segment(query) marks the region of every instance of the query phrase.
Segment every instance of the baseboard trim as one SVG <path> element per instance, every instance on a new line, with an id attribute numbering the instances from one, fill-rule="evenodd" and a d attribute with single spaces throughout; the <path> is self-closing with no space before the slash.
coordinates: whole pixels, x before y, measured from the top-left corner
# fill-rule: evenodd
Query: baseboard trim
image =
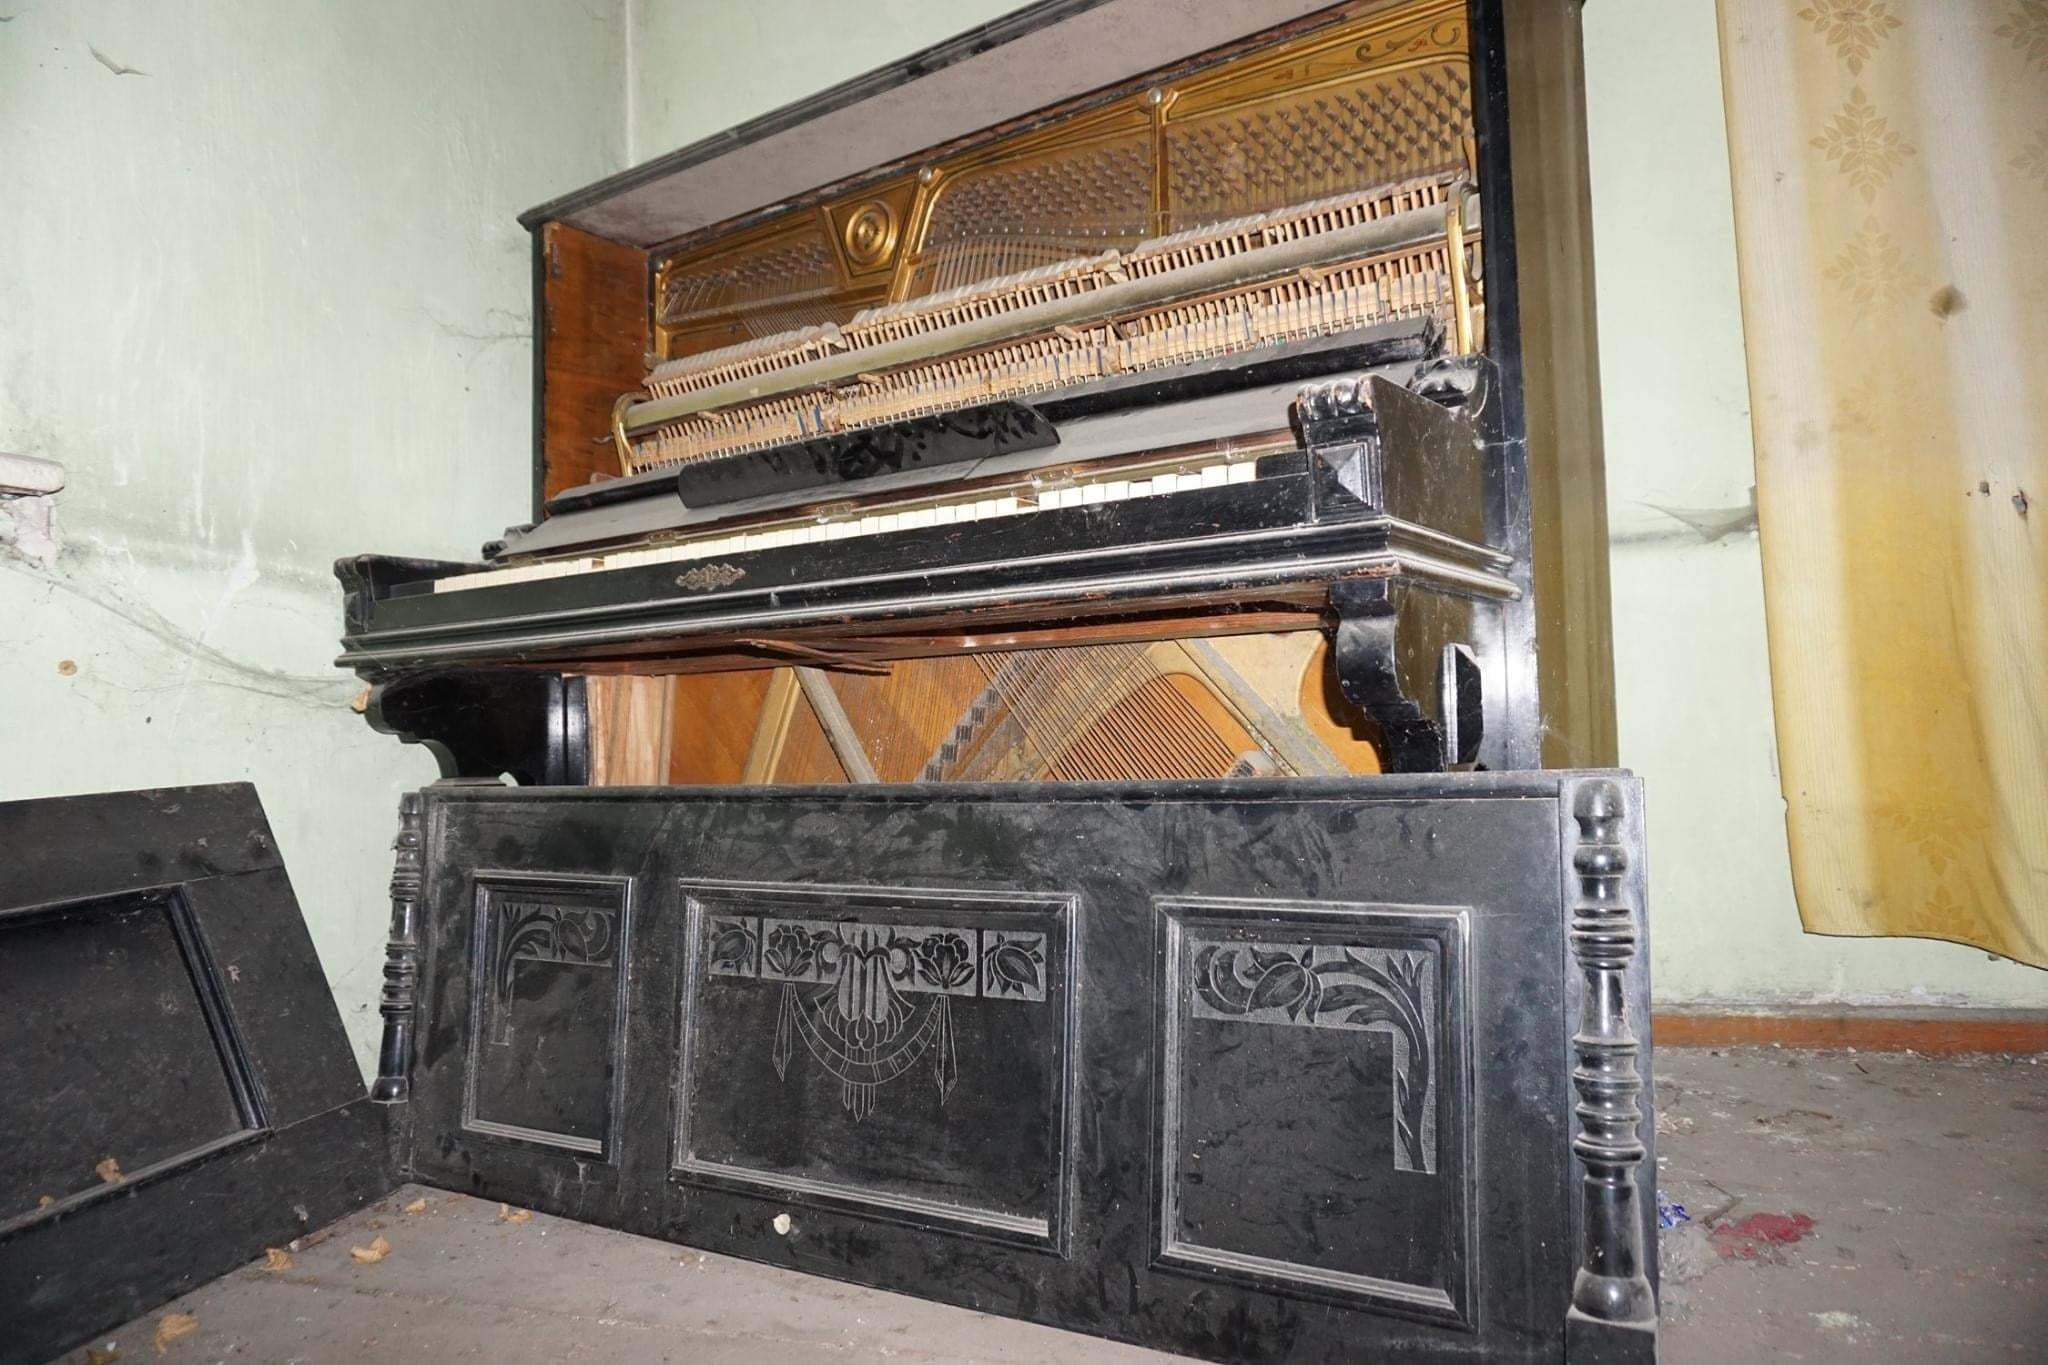
<path id="1" fill-rule="evenodd" d="M 1701 1008 L 1666 1008 L 1653 1013 L 1653 1039 L 1658 1048 L 1709 1048 L 1777 1045 L 1790 1048 L 1876 1052 L 1913 1052 L 1931 1055 L 2048 1052 L 2048 1011 L 1908 1009 L 1836 1007 L 1774 1011 Z"/>

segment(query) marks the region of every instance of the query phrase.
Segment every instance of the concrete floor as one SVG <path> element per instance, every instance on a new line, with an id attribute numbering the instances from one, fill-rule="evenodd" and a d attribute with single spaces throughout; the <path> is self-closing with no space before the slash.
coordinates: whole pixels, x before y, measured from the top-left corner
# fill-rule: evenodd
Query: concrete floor
<path id="1" fill-rule="evenodd" d="M 1665 1235 L 1663 1360 L 1724 1365 L 1760 1360 L 2048 1361 L 2048 1065 L 2040 1058 L 1931 1058 L 1771 1050 L 1667 1053 L 1659 1058 L 1661 1186 L 1692 1218 Z M 854 1361 L 1141 1362 L 1170 1357 L 692 1251 L 545 1217 L 503 1222 L 497 1205 L 413 1187 L 306 1240 L 287 1269 L 251 1265 L 99 1340 L 128 1361 L 654 1361 L 807 1365 Z M 198 1329 L 158 1350 L 154 1340 L 166 1312 L 192 1314 Z M 350 1252 L 382 1235 L 391 1248 L 381 1262 L 358 1264 Z"/>

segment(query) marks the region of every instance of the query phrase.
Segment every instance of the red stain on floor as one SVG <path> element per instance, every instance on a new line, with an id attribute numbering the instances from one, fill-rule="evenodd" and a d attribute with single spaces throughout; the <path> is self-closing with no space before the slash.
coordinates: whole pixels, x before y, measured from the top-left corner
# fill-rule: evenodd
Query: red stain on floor
<path id="1" fill-rule="evenodd" d="M 1724 1259 L 1756 1260 L 1771 1253 L 1774 1248 L 1799 1242 L 1815 1227 L 1815 1220 L 1804 1213 L 1754 1213 L 1737 1221 L 1716 1223 L 1709 1232 L 1709 1239 L 1716 1252 Z"/>

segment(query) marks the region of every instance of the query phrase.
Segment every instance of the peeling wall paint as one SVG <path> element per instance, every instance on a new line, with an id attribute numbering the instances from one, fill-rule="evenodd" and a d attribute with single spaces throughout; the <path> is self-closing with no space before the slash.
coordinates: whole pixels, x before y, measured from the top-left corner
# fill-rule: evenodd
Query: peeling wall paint
<path id="1" fill-rule="evenodd" d="M 397 794 L 436 775 L 424 754 L 371 732 L 349 706 L 360 684 L 330 667 L 340 623 L 331 560 L 364 549 L 462 557 L 526 511 L 530 441 L 529 259 L 517 212 L 624 164 L 621 3 L 525 2 L 513 24 L 495 0 L 356 5 L 300 0 L 148 6 L 105 0 L 16 0 L 0 43 L 0 448 L 63 461 L 70 483 L 57 499 L 65 543 L 53 567 L 0 558 L 0 800 L 172 784 L 252 780 L 261 794 L 360 1059 L 372 1060 Z"/>

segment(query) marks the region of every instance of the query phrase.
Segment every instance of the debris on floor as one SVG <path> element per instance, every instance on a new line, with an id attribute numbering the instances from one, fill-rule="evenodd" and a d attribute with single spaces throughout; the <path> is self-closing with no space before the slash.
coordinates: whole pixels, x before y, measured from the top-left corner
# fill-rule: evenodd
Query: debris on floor
<path id="1" fill-rule="evenodd" d="M 1660 1229 L 1669 1229 L 1691 1220 L 1690 1216 L 1685 1206 L 1670 1199 L 1664 1190 L 1658 1189 L 1657 1196 L 1658 1224 Z"/>
<path id="2" fill-rule="evenodd" d="M 351 1259 L 360 1264 L 372 1264 L 382 1261 L 392 1250 L 391 1242 L 379 1233 L 368 1246 L 355 1246 L 350 1249 Z"/>
<path id="3" fill-rule="evenodd" d="M 1816 1221 L 1804 1212 L 1791 1214 L 1759 1212 L 1747 1216 L 1738 1221 L 1721 1221 L 1709 1230 L 1709 1238 L 1717 1254 L 1726 1259 L 1754 1260 L 1774 1257 L 1777 1248 L 1800 1242 L 1813 1230 Z"/>
<path id="4" fill-rule="evenodd" d="M 1943 1362 L 2041 1360 L 2048 1335 L 2048 1237 L 2048 1070 L 2027 1056 L 1938 1058 L 1760 1049 L 1665 1050 L 1655 1056 L 1659 1105 L 1675 1122 L 1659 1128 L 1660 1211 L 1675 1220 L 1660 1233 L 1660 1365 L 1719 1365 L 1756 1360 Z M 367 1210 L 294 1240 L 292 1274 L 233 1273 L 165 1307 L 206 1322 L 202 1334 L 171 1345 L 161 1362 L 489 1359 L 507 1365 L 578 1358 L 830 1365 L 885 1357 L 909 1365 L 976 1359 L 995 1365 L 1140 1365 L 1166 1356 L 604 1230 L 454 1193 L 407 1187 Z M 361 1270 L 349 1249 L 423 1199 L 434 1215 L 404 1221 L 402 1276 Z M 155 1315 L 96 1339 L 129 1344 L 128 1359 L 147 1358 Z M 513 1214 L 552 1236 L 505 1236 Z M 1826 1126 L 1827 1140 L 1786 1141 Z"/>
<path id="5" fill-rule="evenodd" d="M 154 1336 L 154 1346 L 159 1355 L 164 1354 L 172 1343 L 196 1333 L 199 1329 L 199 1319 L 194 1315 L 184 1312 L 173 1311 L 165 1313 L 159 1318 Z"/>

